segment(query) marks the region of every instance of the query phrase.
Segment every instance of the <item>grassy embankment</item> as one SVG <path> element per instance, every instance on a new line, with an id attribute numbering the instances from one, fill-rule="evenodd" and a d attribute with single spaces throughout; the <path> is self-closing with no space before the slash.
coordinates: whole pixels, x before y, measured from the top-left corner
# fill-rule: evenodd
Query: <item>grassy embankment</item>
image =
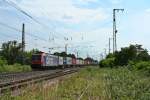
<path id="1" fill-rule="evenodd" d="M 34 86 L 31 88 L 26 89 L 24 93 L 19 96 L 13 97 L 12 98 L 9 94 L 2 97 L 0 98 L 3 100 L 150 100 L 150 86 L 149 81 L 150 83 L 150 77 L 147 76 L 140 72 L 136 71 L 129 71 L 128 69 L 124 68 L 113 69 L 105 68 L 101 69 L 97 68 L 87 68 L 74 75 L 71 77 L 57 83 L 57 84 L 45 88 L 39 85 L 40 86 Z"/>
<path id="2" fill-rule="evenodd" d="M 13 65 L 0 65 L 0 73 L 9 72 L 22 72 L 31 71 L 31 67 L 29 65 L 25 65 L 15 64 Z"/>

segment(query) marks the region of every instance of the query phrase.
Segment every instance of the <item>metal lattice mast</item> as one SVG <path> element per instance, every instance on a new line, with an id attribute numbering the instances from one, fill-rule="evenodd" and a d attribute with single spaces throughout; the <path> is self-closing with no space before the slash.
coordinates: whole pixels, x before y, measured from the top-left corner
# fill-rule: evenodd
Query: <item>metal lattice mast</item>
<path id="1" fill-rule="evenodd" d="M 113 54 L 116 50 L 117 52 L 117 41 L 116 36 L 117 32 L 116 23 L 116 11 L 119 12 L 120 11 L 124 11 L 124 9 L 113 9 Z"/>

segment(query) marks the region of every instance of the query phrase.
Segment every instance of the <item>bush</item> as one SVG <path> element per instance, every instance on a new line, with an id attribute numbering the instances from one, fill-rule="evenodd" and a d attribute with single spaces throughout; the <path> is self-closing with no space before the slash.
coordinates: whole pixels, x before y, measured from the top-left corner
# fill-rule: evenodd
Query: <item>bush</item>
<path id="1" fill-rule="evenodd" d="M 135 67 L 137 70 L 142 70 L 142 69 L 146 70 L 148 67 L 149 65 L 150 67 L 150 62 L 146 62 L 142 61 L 142 62 L 137 63 Z"/>
<path id="2" fill-rule="evenodd" d="M 107 59 L 100 61 L 99 66 L 102 67 L 112 67 L 110 68 L 114 67 L 114 64 L 115 58 L 107 58 Z"/>
<path id="3" fill-rule="evenodd" d="M 4 59 L 0 57 L 0 67 L 6 65 L 7 65 L 7 61 Z"/>
<path id="4" fill-rule="evenodd" d="M 131 70 L 139 70 L 148 72 L 149 76 L 150 74 L 150 62 L 146 61 L 148 62 L 144 61 L 136 62 L 130 61 L 128 65 L 128 68 Z"/>
<path id="5" fill-rule="evenodd" d="M 0 72 L 22 72 L 31 71 L 31 67 L 26 65 L 15 64 L 13 65 L 5 65 L 0 67 Z"/>

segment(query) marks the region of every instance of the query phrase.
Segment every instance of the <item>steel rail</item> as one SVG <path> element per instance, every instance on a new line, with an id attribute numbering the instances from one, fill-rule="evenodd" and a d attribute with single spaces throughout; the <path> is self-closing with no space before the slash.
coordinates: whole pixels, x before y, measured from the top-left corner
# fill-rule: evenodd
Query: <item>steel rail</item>
<path id="1" fill-rule="evenodd" d="M 76 72 L 80 69 L 78 68 L 75 69 L 71 69 L 63 70 L 56 71 L 52 73 L 44 73 L 37 75 L 20 79 L 21 78 L 17 79 L 16 77 L 16 80 L 8 81 L 9 82 L 4 82 L 0 83 L 0 95 L 1 95 L 8 91 L 9 89 L 10 91 L 21 87 L 24 86 L 31 84 L 32 84 L 48 80 L 59 77 L 69 74 L 71 74 Z"/>

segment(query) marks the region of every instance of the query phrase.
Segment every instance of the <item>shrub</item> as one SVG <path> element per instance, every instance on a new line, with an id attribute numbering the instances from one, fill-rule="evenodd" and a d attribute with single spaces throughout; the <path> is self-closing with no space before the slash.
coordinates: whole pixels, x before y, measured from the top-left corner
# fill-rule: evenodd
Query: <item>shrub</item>
<path id="1" fill-rule="evenodd" d="M 147 69 L 148 66 L 150 66 L 150 62 L 140 61 L 141 62 L 136 62 L 130 61 L 128 65 L 128 69 L 129 68 L 133 70 L 143 70 Z"/>
<path id="2" fill-rule="evenodd" d="M 150 67 L 150 62 L 146 62 L 142 61 L 142 62 L 137 63 L 135 67 L 136 67 L 137 70 L 142 70 L 142 69 L 146 70 L 148 67 L 149 65 Z"/>
<path id="3" fill-rule="evenodd" d="M 31 71 L 31 67 L 26 65 L 15 64 L 13 65 L 5 65 L 0 67 L 0 72 L 22 72 Z"/>
<path id="4" fill-rule="evenodd" d="M 8 62 L 4 59 L 0 57 L 0 67 L 6 65 L 7 63 Z"/>
<path id="5" fill-rule="evenodd" d="M 107 58 L 107 59 L 100 61 L 99 66 L 102 67 L 112 67 L 110 68 L 114 67 L 114 64 L 115 58 Z"/>
<path id="6" fill-rule="evenodd" d="M 128 65 L 128 68 L 131 70 L 139 70 L 148 72 L 149 76 L 150 74 L 150 62 L 146 61 L 148 62 L 144 61 L 136 62 L 130 61 Z"/>

